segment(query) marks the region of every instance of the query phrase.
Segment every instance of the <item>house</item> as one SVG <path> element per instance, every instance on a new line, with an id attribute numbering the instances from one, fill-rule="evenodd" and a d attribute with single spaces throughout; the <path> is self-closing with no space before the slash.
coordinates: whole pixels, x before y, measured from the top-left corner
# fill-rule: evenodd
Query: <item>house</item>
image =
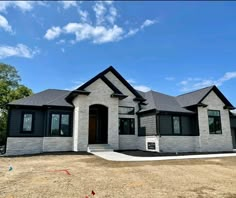
<path id="1" fill-rule="evenodd" d="M 136 149 L 147 151 L 162 152 L 208 152 L 231 151 L 236 148 L 236 117 L 231 114 L 229 110 L 234 109 L 234 107 L 219 90 L 216 86 L 211 86 L 189 93 L 175 97 L 167 95 L 154 91 L 143 92 L 135 90 L 115 69 L 111 66 L 75 90 L 71 91 L 51 89 L 46 90 L 28 97 L 9 103 L 8 139 L 7 139 L 6 154 L 11 155 L 39 153 L 43 152 L 66 151 L 86 151 L 100 148 L 105 149 L 123 150 Z"/>

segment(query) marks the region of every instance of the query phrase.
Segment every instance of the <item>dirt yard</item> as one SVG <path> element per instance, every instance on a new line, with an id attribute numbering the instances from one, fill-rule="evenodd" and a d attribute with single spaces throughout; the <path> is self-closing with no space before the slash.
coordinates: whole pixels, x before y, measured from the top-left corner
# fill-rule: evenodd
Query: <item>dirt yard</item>
<path id="1" fill-rule="evenodd" d="M 64 155 L 51 155 L 40 155 L 24 157 L 14 157 L 8 158 L 4 157 L 0 157 L 0 198 L 6 197 L 11 198 L 49 197 L 66 198 L 74 197 L 79 198 L 161 198 L 236 198 L 236 157 L 228 158 L 193 160 L 184 160 L 145 162 L 109 162 L 94 156 L 85 154 L 81 155 L 66 154 Z M 95 193 L 93 196 L 92 191 Z"/>

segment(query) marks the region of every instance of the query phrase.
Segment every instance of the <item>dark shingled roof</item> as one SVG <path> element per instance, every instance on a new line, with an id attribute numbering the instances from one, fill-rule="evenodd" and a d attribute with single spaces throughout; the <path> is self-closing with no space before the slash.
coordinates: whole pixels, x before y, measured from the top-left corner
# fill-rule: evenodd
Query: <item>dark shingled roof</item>
<path id="1" fill-rule="evenodd" d="M 192 111 L 185 109 L 188 107 L 198 105 L 205 105 L 201 103 L 208 94 L 212 91 L 214 91 L 217 95 L 224 103 L 226 108 L 231 109 L 235 109 L 232 105 L 225 97 L 216 86 L 211 86 L 201 89 L 175 97 L 153 91 L 143 92 L 139 91 L 140 95 L 142 95 L 146 100 L 147 105 L 143 107 L 143 109 L 139 112 L 143 112 L 154 109 L 158 111 L 178 112 L 183 113 L 193 113 Z"/>
<path id="2" fill-rule="evenodd" d="M 193 112 L 181 107 L 181 106 L 178 102 L 175 97 L 164 94 L 157 92 L 150 90 L 152 91 L 144 92 L 146 93 L 139 91 L 139 92 L 146 100 L 147 105 L 143 106 L 143 109 L 139 112 L 142 112 L 155 109 L 158 111 L 178 112 L 183 113 L 193 113 Z"/>
<path id="3" fill-rule="evenodd" d="M 40 92 L 31 96 L 26 97 L 18 100 L 12 101 L 14 102 L 9 103 L 9 105 L 14 105 L 31 106 L 54 106 L 69 107 L 73 107 L 73 105 L 69 103 L 65 100 L 66 96 L 70 93 L 70 91 L 64 90 L 51 89 L 47 89 L 47 90 Z"/>
<path id="4" fill-rule="evenodd" d="M 216 95 L 220 98 L 225 105 L 225 108 L 230 109 L 236 109 L 233 106 L 222 93 L 215 85 L 201 89 L 188 93 L 181 95 L 180 95 L 176 97 L 178 102 L 180 103 L 182 107 L 187 107 L 196 105 L 201 104 L 201 103 L 205 98 L 211 91 L 214 91 Z"/>
<path id="5" fill-rule="evenodd" d="M 204 97 L 212 90 L 214 86 L 209 86 L 211 87 L 208 87 L 191 92 L 177 96 L 176 98 L 178 102 L 179 102 L 182 107 L 186 107 L 195 105 L 199 104 Z"/>

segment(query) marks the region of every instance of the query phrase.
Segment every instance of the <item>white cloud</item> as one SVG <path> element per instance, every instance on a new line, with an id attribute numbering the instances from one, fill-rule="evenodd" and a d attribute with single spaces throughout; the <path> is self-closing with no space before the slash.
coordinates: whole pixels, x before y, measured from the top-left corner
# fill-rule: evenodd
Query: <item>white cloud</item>
<path id="1" fill-rule="evenodd" d="M 34 5 L 36 4 L 41 5 L 45 5 L 45 3 L 40 1 L 0 1 L 0 12 L 4 12 L 8 9 L 6 8 L 12 7 L 20 9 L 23 12 L 32 10 Z"/>
<path id="2" fill-rule="evenodd" d="M 99 25 L 103 23 L 104 21 L 104 16 L 107 9 L 106 8 L 103 2 L 99 1 L 98 3 L 97 1 L 93 7 L 93 9 L 95 13 L 96 19 L 96 23 Z"/>
<path id="3" fill-rule="evenodd" d="M 151 89 L 152 88 L 142 85 L 137 85 L 133 86 L 134 88 L 134 89 L 144 92 L 150 91 Z"/>
<path id="4" fill-rule="evenodd" d="M 75 39 L 69 41 L 69 43 L 74 44 L 78 42 L 86 40 L 90 41 L 95 44 L 99 44 L 118 41 L 134 35 L 145 27 L 152 25 L 157 21 L 148 19 L 143 22 L 138 28 L 132 28 L 127 31 L 121 26 L 116 24 L 116 19 L 118 15 L 118 12 L 113 3 L 113 1 L 98 1 L 94 3 L 93 9 L 95 17 L 95 21 L 93 23 L 89 18 L 89 14 L 86 10 L 82 10 L 80 6 L 77 6 L 77 10 L 80 17 L 80 22 L 71 22 L 61 27 L 57 27 L 53 26 L 49 28 L 44 36 L 48 40 L 52 40 L 62 35 L 71 34 L 75 35 Z M 72 5 L 69 2 L 68 5 Z"/>
<path id="5" fill-rule="evenodd" d="M 150 20 L 148 19 L 146 20 L 145 20 L 139 28 L 130 29 L 126 35 L 124 36 L 125 38 L 131 36 L 132 36 L 138 33 L 138 32 L 146 27 L 150 26 L 156 23 L 158 21 L 154 20 Z"/>
<path id="6" fill-rule="evenodd" d="M 170 81 L 174 81 L 176 79 L 173 77 L 165 77 L 165 80 Z"/>
<path id="7" fill-rule="evenodd" d="M 154 20 L 150 20 L 148 19 L 144 21 L 140 28 L 142 29 L 148 26 L 150 26 L 156 23 L 158 21 Z"/>
<path id="8" fill-rule="evenodd" d="M 89 13 L 86 11 L 84 11 L 80 9 L 78 9 L 78 12 L 80 16 L 81 21 L 85 23 L 89 21 L 89 17 L 88 19 Z"/>
<path id="9" fill-rule="evenodd" d="M 66 42 L 64 41 L 66 40 L 62 39 L 57 42 L 55 43 L 58 44 L 64 44 Z"/>
<path id="10" fill-rule="evenodd" d="M 52 40 L 60 36 L 61 32 L 62 32 L 60 27 L 55 27 L 53 26 L 52 28 L 48 29 L 45 35 L 44 34 L 44 38 L 46 38 L 48 40 Z"/>
<path id="11" fill-rule="evenodd" d="M 134 89 L 144 92 L 150 91 L 152 89 L 149 87 L 144 85 L 140 85 L 135 81 L 137 80 L 132 79 L 128 79 L 127 82 L 132 85 Z"/>
<path id="12" fill-rule="evenodd" d="M 113 2 L 114 1 L 97 1 L 93 7 L 93 10 L 95 14 L 96 18 L 96 24 L 99 25 L 107 23 L 107 22 L 113 25 L 115 22 L 118 15 L 117 9 L 114 7 Z"/>
<path id="13" fill-rule="evenodd" d="M 13 33 L 12 28 L 9 24 L 6 18 L 1 15 L 0 16 L 0 28 L 1 28 L 7 32 L 8 32 L 12 33 L 12 31 Z"/>
<path id="14" fill-rule="evenodd" d="M 236 72 L 226 72 L 223 76 L 217 79 L 210 78 L 208 79 L 198 78 L 194 78 L 190 77 L 186 79 L 181 81 L 178 85 L 181 86 L 181 91 L 184 92 L 195 90 L 210 86 L 214 85 L 219 86 L 220 86 L 225 82 L 232 79 L 236 78 Z"/>
<path id="15" fill-rule="evenodd" d="M 121 35 L 123 34 L 123 29 L 115 25 L 113 27 L 109 28 L 107 28 L 103 26 L 93 26 L 89 24 L 83 23 L 70 23 L 63 27 L 64 33 L 71 34 L 75 34 L 76 38 L 75 40 L 76 42 L 86 40 L 92 40 L 93 43 L 99 43 L 97 44 L 103 43 L 116 41 L 120 39 L 121 39 Z"/>
<path id="16" fill-rule="evenodd" d="M 2 58 L 0 59 L 14 56 L 18 57 L 31 58 L 35 55 L 39 53 L 39 50 L 37 49 L 32 49 L 23 44 L 18 44 L 15 46 L 10 46 L 4 45 L 0 45 L 0 58 Z"/>
<path id="17" fill-rule="evenodd" d="M 136 29 L 132 29 L 128 31 L 128 33 L 124 36 L 127 37 L 132 36 L 136 34 L 137 32 L 138 34 L 139 28 L 134 28 Z"/>
<path id="18" fill-rule="evenodd" d="M 69 88 L 65 88 L 65 90 L 67 90 L 71 91 L 76 89 L 83 85 L 85 82 L 81 81 L 72 81 L 72 82 L 74 85 Z"/>
<path id="19" fill-rule="evenodd" d="M 133 79 L 128 79 L 127 82 L 131 84 L 133 84 L 137 82 Z"/>
<path id="20" fill-rule="evenodd" d="M 61 5 L 62 4 L 64 9 L 67 9 L 73 7 L 77 7 L 77 2 L 75 1 L 60 1 Z"/>
<path id="21" fill-rule="evenodd" d="M 109 15 L 106 17 L 108 21 L 112 24 L 114 24 L 115 21 L 117 16 L 117 9 L 113 6 L 112 5 L 109 9 Z"/>
<path id="22" fill-rule="evenodd" d="M 223 77 L 218 80 L 216 84 L 219 86 L 223 84 L 224 82 L 234 78 L 236 78 L 236 72 L 226 72 Z"/>

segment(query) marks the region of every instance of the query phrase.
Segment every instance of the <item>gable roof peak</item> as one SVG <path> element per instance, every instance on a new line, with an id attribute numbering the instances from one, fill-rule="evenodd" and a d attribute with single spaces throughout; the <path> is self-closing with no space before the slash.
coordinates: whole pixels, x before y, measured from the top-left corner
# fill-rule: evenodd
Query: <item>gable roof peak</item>
<path id="1" fill-rule="evenodd" d="M 119 95 L 126 96 L 122 94 L 116 86 L 105 77 L 105 74 L 109 73 L 107 72 L 112 72 L 116 78 L 118 78 L 120 82 L 130 90 L 130 92 L 134 94 L 136 98 L 134 98 L 134 100 L 139 101 L 145 101 L 145 99 L 129 84 L 121 75 L 113 66 L 109 66 L 108 68 L 104 70 L 88 81 L 76 89 L 71 92 L 67 98 L 67 99 L 70 98 L 70 99 L 74 98 L 70 96 L 73 94 L 75 94 L 74 96 L 76 95 L 75 92 L 78 91 L 87 91 L 84 89 L 93 83 L 97 80 L 100 79 L 110 87 L 114 92 L 114 94 Z"/>
<path id="2" fill-rule="evenodd" d="M 186 107 L 193 106 L 200 104 L 209 94 L 210 92 L 214 91 L 216 95 L 220 98 L 227 108 L 234 108 L 232 105 L 222 93 L 215 85 L 211 85 L 213 86 L 206 87 L 195 91 L 180 95 L 176 97 L 178 101 L 181 105 L 182 107 Z"/>

